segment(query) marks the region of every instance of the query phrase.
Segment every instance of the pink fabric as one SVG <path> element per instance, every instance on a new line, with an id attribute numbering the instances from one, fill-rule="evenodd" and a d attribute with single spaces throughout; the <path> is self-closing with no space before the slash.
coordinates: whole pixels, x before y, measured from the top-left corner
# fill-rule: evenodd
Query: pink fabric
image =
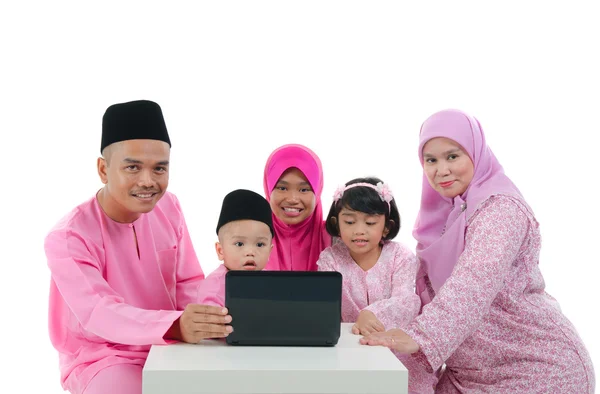
<path id="1" fill-rule="evenodd" d="M 414 290 L 414 281 L 417 270 L 417 261 L 415 255 L 405 246 L 397 242 L 389 241 L 384 243 L 381 254 L 376 264 L 369 271 L 364 271 L 352 258 L 346 245 L 341 242 L 329 247 L 322 252 L 318 261 L 318 271 L 336 271 L 341 273 L 343 277 L 342 296 L 342 321 L 355 323 L 361 310 L 368 310 L 374 313 L 387 329 L 407 327 L 412 320 L 417 316 L 420 306 L 420 301 Z M 433 393 L 433 387 L 437 379 L 433 373 L 428 373 L 424 366 L 413 360 L 411 356 L 394 353 L 409 371 L 409 392 L 422 394 Z"/>
<path id="2" fill-rule="evenodd" d="M 267 160 L 264 172 L 263 185 L 266 199 L 270 201 L 270 195 L 282 174 L 289 168 L 298 168 L 305 176 L 313 189 L 316 200 L 315 209 L 312 215 L 303 222 L 295 225 L 286 225 L 273 214 L 273 220 L 275 235 L 273 242 L 273 249 L 265 270 L 315 271 L 317 268 L 316 263 L 321 251 L 331 245 L 331 238 L 325 229 L 322 210 L 321 197 L 323 186 L 323 172 L 321 162 L 317 155 L 309 149 L 301 145 L 295 144 L 282 146 L 274 151 Z"/>
<path id="3" fill-rule="evenodd" d="M 83 394 L 142 394 L 142 373 L 143 367 L 139 365 L 124 364 L 110 366 L 100 371 L 89 383 Z M 80 394 L 80 392 L 74 392 L 71 394 Z"/>
<path id="4" fill-rule="evenodd" d="M 594 370 L 590 357 L 575 328 L 561 312 L 559 305 L 545 290 L 545 283 L 538 264 L 541 242 L 539 226 L 531 212 L 519 199 L 500 195 L 489 198 L 471 218 L 466 231 L 465 248 L 458 260 L 451 275 L 432 300 L 406 331 L 421 347 L 414 357 L 423 360 L 431 372 L 445 364 L 446 368 L 436 388 L 436 393 L 473 392 L 508 393 L 593 393 L 595 386 Z"/>
<path id="5" fill-rule="evenodd" d="M 422 265 L 417 276 L 417 292 L 421 297 L 423 306 L 431 301 L 425 278 L 426 274 L 435 293 L 437 292 L 449 277 L 465 246 L 465 231 L 469 220 L 483 202 L 493 195 L 501 194 L 515 197 L 526 205 L 518 189 L 504 173 L 502 167 L 487 144 L 481 126 L 475 118 L 457 110 L 444 110 L 432 115 L 422 124 L 418 154 L 423 166 L 423 148 L 428 140 L 438 137 L 446 137 L 458 143 L 464 148 L 474 164 L 474 176 L 464 195 L 456 197 L 452 200 L 442 196 L 430 186 L 425 174 L 423 174 L 421 204 L 413 234 L 418 243 L 416 249 Z"/>
<path id="6" fill-rule="evenodd" d="M 198 288 L 198 297 L 197 304 L 210 305 L 224 307 L 225 305 L 225 276 L 229 270 L 228 270 L 223 263 L 210 274 L 201 283 Z"/>
<path id="7" fill-rule="evenodd" d="M 342 296 L 342 322 L 355 322 L 360 312 L 365 309 L 374 313 L 387 329 L 404 327 L 417 316 L 420 305 L 419 297 L 414 293 L 414 280 L 417 270 L 417 261 L 413 253 L 405 246 L 396 242 L 389 241 L 384 244 L 378 261 L 370 270 L 364 271 L 352 258 L 345 244 L 339 243 L 326 249 L 321 253 L 317 264 L 319 271 L 336 271 L 341 273 L 343 277 Z"/>
<path id="8" fill-rule="evenodd" d="M 49 307 L 49 331 L 52 344 L 59 352 L 62 387 L 75 392 L 83 391 L 92 377 L 105 368 L 117 364 L 129 364 L 144 365 L 151 344 L 167 344 L 163 337 L 172 324 L 181 314 L 186 305 L 196 301 L 198 284 L 204 277 L 191 242 L 179 203 L 173 194 L 167 192 L 151 212 L 143 215 L 132 224 L 114 222 L 106 216 L 95 197 L 77 207 L 54 227 L 45 239 L 45 250 L 51 275 Z M 139 249 L 139 257 L 136 245 L 136 237 Z"/>
<path id="9" fill-rule="evenodd" d="M 334 193 L 334 203 L 337 203 L 343 196 L 346 190 L 351 189 L 357 187 L 365 187 L 370 188 L 376 191 L 381 199 L 381 200 L 386 202 L 388 206 L 388 212 L 391 212 L 391 206 L 390 202 L 394 199 L 393 194 L 386 183 L 380 182 L 376 185 L 369 183 L 361 182 L 357 182 L 359 183 L 354 183 L 347 186 L 345 185 L 340 186 Z"/>

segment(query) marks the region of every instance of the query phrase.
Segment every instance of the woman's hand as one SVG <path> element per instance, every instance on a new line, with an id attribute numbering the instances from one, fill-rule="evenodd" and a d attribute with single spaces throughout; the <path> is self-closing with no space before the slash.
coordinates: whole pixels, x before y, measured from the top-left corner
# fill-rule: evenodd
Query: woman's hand
<path id="1" fill-rule="evenodd" d="M 359 314 L 356 322 L 352 328 L 352 333 L 356 335 L 368 335 L 375 332 L 384 332 L 385 328 L 384 326 L 371 311 L 366 310 L 362 310 Z"/>
<path id="2" fill-rule="evenodd" d="M 406 333 L 402 330 L 398 329 L 394 329 L 384 332 L 375 332 L 360 339 L 360 343 L 364 345 L 379 346 L 384 346 L 397 351 L 401 353 L 410 354 L 417 352 L 420 348 L 418 344 Z"/>

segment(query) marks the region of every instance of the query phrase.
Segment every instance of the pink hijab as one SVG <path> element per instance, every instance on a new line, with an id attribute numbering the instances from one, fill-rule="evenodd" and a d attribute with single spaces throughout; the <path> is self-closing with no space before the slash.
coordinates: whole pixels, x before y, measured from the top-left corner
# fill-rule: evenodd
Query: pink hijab
<path id="1" fill-rule="evenodd" d="M 457 110 L 444 110 L 431 115 L 421 126 L 418 155 L 423 166 L 423 148 L 426 142 L 437 137 L 445 137 L 451 139 L 461 145 L 474 163 L 474 176 L 464 194 L 451 199 L 442 196 L 430 186 L 427 177 L 423 174 L 421 205 L 417 218 L 413 234 L 418 243 L 416 250 L 421 262 L 421 268 L 417 276 L 417 292 L 420 296 L 424 305 L 430 302 L 431 298 L 426 286 L 425 275 L 427 275 L 436 294 L 450 276 L 465 246 L 465 237 L 467 225 L 471 217 L 484 202 L 493 195 L 508 195 L 520 201 L 525 208 L 529 210 L 519 190 L 505 174 L 502 167 L 486 143 L 483 131 L 477 119 Z"/>
<path id="2" fill-rule="evenodd" d="M 315 209 L 311 216 L 299 224 L 291 225 L 286 224 L 272 214 L 275 233 L 273 241 L 274 247 L 265 269 L 270 270 L 317 271 L 317 261 L 322 250 L 331 245 L 331 238 L 325 230 L 322 211 L 321 198 L 323 187 L 323 172 L 321 162 L 317 155 L 309 149 L 301 145 L 295 144 L 288 144 L 280 147 L 273 151 L 266 163 L 264 174 L 263 185 L 266 199 L 270 201 L 270 195 L 282 174 L 288 169 L 293 167 L 297 168 L 305 175 L 315 194 Z"/>

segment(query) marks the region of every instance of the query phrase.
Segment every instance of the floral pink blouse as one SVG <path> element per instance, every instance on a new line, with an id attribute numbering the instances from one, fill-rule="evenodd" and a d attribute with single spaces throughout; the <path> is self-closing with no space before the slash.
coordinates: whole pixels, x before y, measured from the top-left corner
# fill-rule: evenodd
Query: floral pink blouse
<path id="1" fill-rule="evenodd" d="M 420 346 L 420 351 L 411 356 L 434 371 L 445 365 L 445 369 L 436 388 L 436 393 L 594 393 L 595 379 L 591 359 L 574 327 L 562 313 L 556 300 L 544 291 L 545 285 L 538 263 L 541 241 L 539 228 L 535 219 L 518 201 L 506 196 L 495 196 L 487 200 L 471 219 L 466 231 L 465 248 L 451 275 L 430 303 L 423 307 L 422 312 L 406 331 Z"/>
<path id="2" fill-rule="evenodd" d="M 415 279 L 418 265 L 414 253 L 405 246 L 399 243 L 389 241 L 384 244 L 378 261 L 370 270 L 364 271 L 352 258 L 347 247 L 340 241 L 322 252 L 317 263 L 319 271 L 339 271 L 343 277 L 342 302 L 342 321 L 355 323 L 361 310 L 368 310 L 374 313 L 387 329 L 406 327 L 417 315 L 421 306 L 420 299 L 415 292 Z M 426 367 L 408 355 L 394 353 L 409 371 L 409 393 L 417 393 L 422 394 L 433 393 L 433 386 L 437 380 L 433 373 L 427 371 Z"/>
<path id="3" fill-rule="evenodd" d="M 348 249 L 343 243 L 339 242 L 321 252 L 317 265 L 320 271 L 339 271 L 343 277 L 342 304 L 342 321 L 347 322 L 355 322 L 360 312 L 365 309 L 374 313 L 387 329 L 406 326 L 418 313 L 420 306 L 420 300 L 413 289 L 418 265 L 414 254 L 407 247 L 395 242 L 386 242 L 383 246 L 379 260 L 370 270 L 364 271 L 351 257 Z"/>

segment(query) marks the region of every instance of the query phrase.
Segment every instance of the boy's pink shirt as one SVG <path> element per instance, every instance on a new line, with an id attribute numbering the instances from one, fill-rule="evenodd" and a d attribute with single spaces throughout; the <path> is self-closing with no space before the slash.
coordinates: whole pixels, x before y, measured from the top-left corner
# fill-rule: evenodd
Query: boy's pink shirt
<path id="1" fill-rule="evenodd" d="M 49 331 L 52 344 L 59 352 L 61 380 L 64 389 L 82 390 L 97 372 L 108 366 L 120 363 L 144 364 L 151 345 L 168 343 L 163 337 L 188 303 L 195 302 L 199 283 L 205 278 L 196 256 L 179 203 L 174 195 L 167 192 L 151 212 L 144 214 L 133 223 L 118 223 L 110 219 L 103 211 L 95 197 L 77 207 L 57 224 L 45 239 L 45 250 L 51 274 L 49 309 Z"/>
<path id="2" fill-rule="evenodd" d="M 225 307 L 225 276 L 229 270 L 224 266 L 226 265 L 222 264 L 218 267 L 202 281 L 198 289 L 197 303 L 199 304 Z"/>

